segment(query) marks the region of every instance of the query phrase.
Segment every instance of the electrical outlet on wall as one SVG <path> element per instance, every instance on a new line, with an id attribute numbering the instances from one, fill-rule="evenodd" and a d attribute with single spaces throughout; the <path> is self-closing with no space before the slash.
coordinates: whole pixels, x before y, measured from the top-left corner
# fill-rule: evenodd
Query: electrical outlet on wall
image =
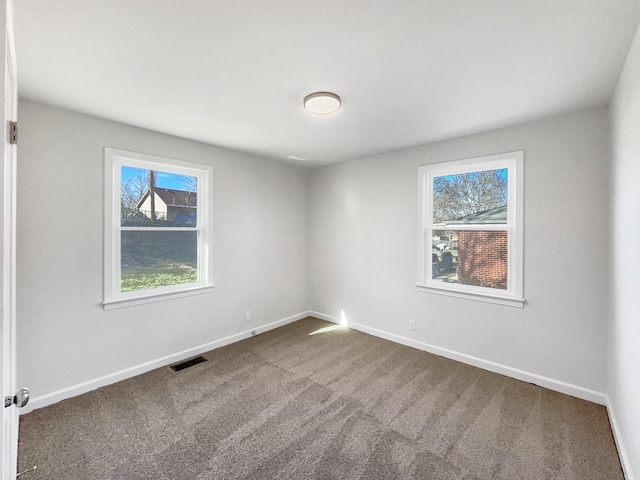
<path id="1" fill-rule="evenodd" d="M 413 331 L 415 331 L 416 327 L 415 322 L 415 320 L 411 319 L 409 321 L 409 329 Z"/>
<path id="2" fill-rule="evenodd" d="M 246 311 L 245 314 L 245 322 L 249 322 L 251 319 L 251 313 L 250 311 Z"/>

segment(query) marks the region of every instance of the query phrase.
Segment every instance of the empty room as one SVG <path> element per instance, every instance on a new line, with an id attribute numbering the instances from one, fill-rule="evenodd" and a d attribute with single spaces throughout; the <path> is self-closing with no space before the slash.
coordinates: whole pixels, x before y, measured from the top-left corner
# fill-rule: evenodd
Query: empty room
<path id="1" fill-rule="evenodd" d="M 434 479 L 438 480 L 547 479 L 640 480 L 640 315 L 634 300 L 640 286 L 640 2 L 636 0 L 470 0 L 326 1 L 186 0 L 2 0 L 5 80 L 2 210 L 2 479 Z"/>

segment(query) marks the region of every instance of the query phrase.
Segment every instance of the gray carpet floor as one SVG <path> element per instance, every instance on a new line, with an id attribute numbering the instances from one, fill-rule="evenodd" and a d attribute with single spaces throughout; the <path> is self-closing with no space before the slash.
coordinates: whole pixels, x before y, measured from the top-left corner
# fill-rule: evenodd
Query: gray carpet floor
<path id="1" fill-rule="evenodd" d="M 38 470 L 24 475 L 20 480 L 51 479 L 461 479 L 549 479 L 610 480 L 624 479 L 604 407 L 312 318 L 306 319 L 205 354 L 208 361 L 176 373 L 167 367 L 35 411 L 20 417 L 19 471 L 38 464 Z"/>

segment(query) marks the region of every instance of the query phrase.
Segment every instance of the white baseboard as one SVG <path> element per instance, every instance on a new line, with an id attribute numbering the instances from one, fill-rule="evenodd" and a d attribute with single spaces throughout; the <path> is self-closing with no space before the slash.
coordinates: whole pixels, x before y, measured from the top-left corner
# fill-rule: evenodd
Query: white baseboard
<path id="1" fill-rule="evenodd" d="M 437 355 L 490 371 L 526 382 L 531 383 L 562 393 L 602 405 L 607 405 L 607 396 L 603 393 L 525 371 L 444 348 L 363 325 L 349 322 L 348 327 L 356 330 Z M 310 311 L 309 315 L 320 319 L 339 324 L 340 319 L 318 312 Z"/>
<path id="2" fill-rule="evenodd" d="M 634 480 L 635 478 L 633 474 L 631 465 L 622 437 L 614 410 L 609 395 L 606 396 L 607 402 L 607 410 L 615 442 L 625 478 L 627 480 Z"/>
<path id="3" fill-rule="evenodd" d="M 602 393 L 507 366 L 415 340 L 356 323 L 348 323 L 350 328 L 398 343 L 507 376 L 603 405 L 607 405 L 607 396 Z M 23 414 L 96 389 L 165 366 L 172 364 L 193 356 L 243 340 L 252 336 L 250 329 L 239 333 L 160 358 L 75 385 L 40 396 L 32 398 L 28 405 L 21 409 L 21 414 Z M 334 323 L 340 324 L 340 319 L 315 311 L 306 311 L 252 329 L 259 333 L 265 332 L 310 316 Z"/>
<path id="4" fill-rule="evenodd" d="M 332 323 L 339 324 L 340 324 L 340 319 L 337 318 L 329 315 L 314 311 L 310 311 L 309 310 L 308 315 L 318 319 L 324 320 Z"/>
<path id="5" fill-rule="evenodd" d="M 252 336 L 252 332 L 262 333 L 299 320 L 312 314 L 307 311 L 269 323 L 220 339 L 138 365 L 46 394 L 38 397 L 33 397 L 28 404 L 19 411 L 21 415 L 56 403 L 111 384 L 175 363 L 193 356 L 198 355 L 242 340 Z"/>

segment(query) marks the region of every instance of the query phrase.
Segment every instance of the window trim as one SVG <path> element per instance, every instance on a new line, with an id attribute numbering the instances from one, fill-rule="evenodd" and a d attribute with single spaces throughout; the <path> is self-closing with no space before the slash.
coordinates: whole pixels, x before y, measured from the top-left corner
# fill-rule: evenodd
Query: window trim
<path id="1" fill-rule="evenodd" d="M 419 166 L 418 171 L 418 274 L 417 291 L 523 308 L 525 302 L 523 288 L 524 278 L 523 225 L 524 207 L 523 198 L 524 182 L 523 178 L 524 156 L 523 150 L 505 153 Z M 450 284 L 434 281 L 431 277 L 431 250 L 427 242 L 435 229 L 432 223 L 433 205 L 433 177 L 448 175 L 505 168 L 509 169 L 508 178 L 507 223 L 504 227 L 492 225 L 473 226 L 473 225 L 447 226 L 447 230 L 455 230 L 508 231 L 508 286 L 507 291 L 469 285 Z"/>
<path id="2" fill-rule="evenodd" d="M 189 162 L 152 155 L 105 147 L 104 152 L 105 161 L 104 220 L 104 288 L 103 309 L 108 310 L 213 292 L 213 277 L 212 246 L 213 236 L 213 166 Z M 193 283 L 168 286 L 144 290 L 125 292 L 120 292 L 120 233 L 128 227 L 122 227 L 120 214 L 121 169 L 122 165 L 158 170 L 185 175 L 195 176 L 198 180 L 198 202 L 196 228 L 193 230 L 198 232 L 198 283 Z M 155 230 L 168 231 L 172 230 L 185 231 L 185 228 L 173 229 L 169 227 L 159 228 L 148 227 L 144 230 Z"/>

